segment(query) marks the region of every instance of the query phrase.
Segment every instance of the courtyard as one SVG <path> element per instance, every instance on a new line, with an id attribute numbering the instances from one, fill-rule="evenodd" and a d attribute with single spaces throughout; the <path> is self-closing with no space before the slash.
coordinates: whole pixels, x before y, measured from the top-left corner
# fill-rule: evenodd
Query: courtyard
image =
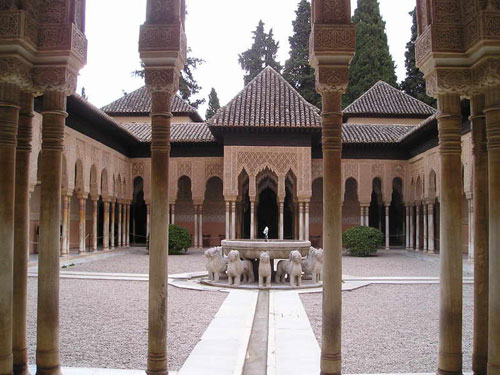
<path id="1" fill-rule="evenodd" d="M 348 374 L 373 373 L 402 373 L 433 372 L 437 356 L 436 348 L 438 341 L 439 257 L 402 250 L 380 250 L 377 256 L 365 258 L 343 256 L 344 279 L 354 278 L 368 281 L 368 285 L 343 292 L 343 372 Z M 147 280 L 149 256 L 144 248 L 136 247 L 128 249 L 62 259 L 60 287 L 61 299 L 61 360 L 65 366 L 83 368 L 141 369 L 146 367 L 147 334 L 148 284 Z M 180 370 L 228 297 L 228 291 L 191 290 L 170 285 L 168 289 L 168 338 L 169 368 L 174 371 Z M 473 307 L 472 264 L 464 260 L 464 323 L 463 332 L 464 372 L 471 372 L 472 315 Z M 33 257 L 28 282 L 28 343 L 29 363 L 34 363 L 36 340 L 36 258 Z M 169 256 L 169 275 L 205 271 L 205 260 L 202 251 L 190 249 L 186 255 Z M 321 292 L 300 294 L 301 305 L 306 312 L 311 337 L 321 340 Z M 239 294 L 243 301 L 253 298 L 255 291 L 230 291 Z M 113 275 L 122 277 L 125 273 L 131 275 L 128 279 L 113 279 Z M 226 326 L 227 332 L 220 332 L 221 336 L 230 335 L 231 329 Z M 404 284 L 396 280 L 404 275 L 407 279 Z M 280 309 L 287 310 L 286 297 Z M 293 350 L 311 352 L 300 346 Z M 388 279 L 383 283 L 370 283 L 382 279 Z M 283 295 L 296 292 L 277 292 Z M 248 335 L 241 340 L 248 342 Z M 319 357 L 312 360 L 319 363 Z"/>

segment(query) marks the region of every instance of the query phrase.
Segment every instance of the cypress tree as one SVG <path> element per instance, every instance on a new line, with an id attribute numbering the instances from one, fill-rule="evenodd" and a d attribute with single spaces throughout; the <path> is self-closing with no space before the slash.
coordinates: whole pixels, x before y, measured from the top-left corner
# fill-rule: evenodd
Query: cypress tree
<path id="1" fill-rule="evenodd" d="M 216 90 L 212 87 L 208 100 L 208 106 L 205 117 L 208 119 L 215 115 L 215 114 L 220 108 L 220 104 Z"/>
<path id="2" fill-rule="evenodd" d="M 277 52 L 279 48 L 279 42 L 274 41 L 272 29 L 267 34 L 264 29 L 264 23 L 260 20 L 256 30 L 252 32 L 254 34 L 252 47 L 239 55 L 239 62 L 243 70 L 247 73 L 244 77 L 245 86 L 262 71 L 265 67 L 270 66 L 279 72 L 281 71 L 282 67 L 276 60 Z"/>
<path id="3" fill-rule="evenodd" d="M 412 35 L 410 40 L 406 46 L 407 50 L 405 54 L 406 78 L 401 83 L 401 89 L 406 93 L 430 105 L 435 106 L 437 101 L 434 98 L 427 96 L 425 82 L 423 74 L 416 66 L 415 49 L 415 45 L 417 37 L 417 25 L 416 8 L 410 14 L 413 20 L 411 31 Z"/>
<path id="4" fill-rule="evenodd" d="M 357 36 L 356 53 L 352 61 L 350 69 L 349 85 L 346 93 L 344 97 L 344 106 L 348 105 L 364 93 L 379 80 L 382 80 L 397 88 L 397 80 L 395 72 L 395 65 L 390 54 L 385 29 L 385 23 L 381 17 L 378 0 L 358 0 L 357 7 L 353 17 L 353 21 L 357 26 Z"/>
<path id="5" fill-rule="evenodd" d="M 289 38 L 290 48 L 290 58 L 286 61 L 283 76 L 308 102 L 321 108 L 321 96 L 315 91 L 315 79 L 314 70 L 309 64 L 309 38 L 311 31 L 311 6 L 308 0 L 301 0 L 296 11 L 296 19 L 292 22 L 293 26 L 293 35 Z"/>

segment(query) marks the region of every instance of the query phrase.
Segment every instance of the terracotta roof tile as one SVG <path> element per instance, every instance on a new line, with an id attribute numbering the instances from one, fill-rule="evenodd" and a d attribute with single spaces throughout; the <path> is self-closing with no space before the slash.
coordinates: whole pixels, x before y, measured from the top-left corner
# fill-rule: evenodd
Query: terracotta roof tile
<path id="1" fill-rule="evenodd" d="M 101 108 L 105 112 L 111 115 L 130 114 L 139 114 L 150 113 L 151 109 L 151 97 L 147 90 L 146 86 L 144 86 L 124 96 Z M 192 115 L 197 121 L 202 121 L 202 119 L 195 108 L 190 105 L 177 95 L 175 95 L 172 100 L 172 113 L 183 113 Z"/>
<path id="2" fill-rule="evenodd" d="M 209 126 L 220 127 L 312 127 L 317 128 L 321 127 L 321 121 L 319 109 L 307 102 L 280 74 L 269 66 L 260 73 L 233 99 L 225 106 L 220 109 L 208 122 Z"/>
<path id="3" fill-rule="evenodd" d="M 435 113 L 436 109 L 417 99 L 395 88 L 383 81 L 378 81 L 373 87 L 344 109 L 344 115 L 351 117 L 358 115 L 371 116 L 379 116 L 383 115 L 403 117 L 409 116 L 414 117 L 426 117 Z"/>
<path id="4" fill-rule="evenodd" d="M 397 143 L 407 134 L 413 130 L 417 126 L 399 125 L 382 125 L 360 124 L 343 124 L 343 142 L 347 144 L 357 144 L 380 143 Z"/>
<path id="5" fill-rule="evenodd" d="M 171 125 L 171 143 L 197 143 L 214 142 L 215 140 L 206 123 L 175 123 Z M 151 142 L 151 123 L 123 123 L 121 125 L 142 142 Z"/>

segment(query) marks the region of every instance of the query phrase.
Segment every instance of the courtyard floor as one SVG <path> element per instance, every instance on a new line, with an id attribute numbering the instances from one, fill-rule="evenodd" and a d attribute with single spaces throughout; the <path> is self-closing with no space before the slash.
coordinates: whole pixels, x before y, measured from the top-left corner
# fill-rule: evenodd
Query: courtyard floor
<path id="1" fill-rule="evenodd" d="M 77 275 L 90 275 L 88 279 L 60 278 L 61 361 L 63 366 L 124 369 L 144 369 L 146 365 L 147 343 L 147 313 L 148 283 L 143 280 L 101 280 L 95 275 L 100 273 L 123 274 L 147 274 L 149 258 L 144 247 L 61 260 L 62 271 Z M 343 372 L 347 374 L 374 373 L 431 373 L 436 371 L 438 341 L 439 285 L 435 283 L 417 284 L 410 280 L 408 284 L 370 284 L 361 288 L 343 292 Z M 218 318 L 237 304 L 244 310 L 248 310 L 252 319 L 257 301 L 256 292 L 246 291 L 228 292 L 191 290 L 168 286 L 169 325 L 168 329 L 169 365 L 171 370 L 181 370 L 178 375 L 191 374 L 187 368 L 200 353 L 212 331 L 220 326 Z M 407 252 L 403 250 L 382 250 L 377 257 L 363 258 L 343 257 L 343 275 L 369 279 L 375 277 L 412 277 L 414 281 L 421 277 L 439 277 L 439 257 Z M 301 341 L 293 350 L 303 352 L 315 361 L 321 338 L 321 293 L 303 293 L 299 295 L 295 292 L 271 292 L 270 320 L 279 328 L 278 316 L 286 316 L 288 305 L 293 314 L 304 316 L 292 324 L 300 324 L 310 345 L 301 345 Z M 467 282 L 464 286 L 463 343 L 465 372 L 471 370 L 472 314 L 473 286 Z M 36 298 L 37 280 L 32 267 L 28 287 L 28 346 L 30 363 L 34 363 L 36 343 Z M 169 274 L 205 271 L 203 251 L 191 250 L 185 255 L 169 256 Z M 250 332 L 244 322 L 240 322 L 242 328 L 240 341 L 248 343 Z M 464 261 L 464 277 L 472 277 L 472 264 Z M 281 358 L 279 348 L 271 355 L 277 362 Z M 271 373 L 278 375 L 286 372 L 278 366 Z M 279 345 L 279 332 L 277 328 L 275 345 Z M 286 306 L 274 306 L 278 301 Z M 221 327 L 229 332 L 231 327 Z"/>

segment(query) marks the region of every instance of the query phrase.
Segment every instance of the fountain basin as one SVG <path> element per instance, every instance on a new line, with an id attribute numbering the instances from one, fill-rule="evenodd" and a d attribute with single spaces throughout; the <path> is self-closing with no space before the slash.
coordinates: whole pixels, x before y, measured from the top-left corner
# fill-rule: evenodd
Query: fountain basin
<path id="1" fill-rule="evenodd" d="M 304 258 L 308 255 L 311 245 L 311 241 L 299 240 L 280 240 L 272 239 L 266 242 L 265 240 L 261 239 L 255 240 L 224 240 L 220 242 L 224 253 L 226 255 L 233 250 L 238 250 L 241 258 L 248 259 L 259 259 L 261 253 L 268 252 L 271 259 L 288 259 L 291 251 L 298 250 Z"/>

